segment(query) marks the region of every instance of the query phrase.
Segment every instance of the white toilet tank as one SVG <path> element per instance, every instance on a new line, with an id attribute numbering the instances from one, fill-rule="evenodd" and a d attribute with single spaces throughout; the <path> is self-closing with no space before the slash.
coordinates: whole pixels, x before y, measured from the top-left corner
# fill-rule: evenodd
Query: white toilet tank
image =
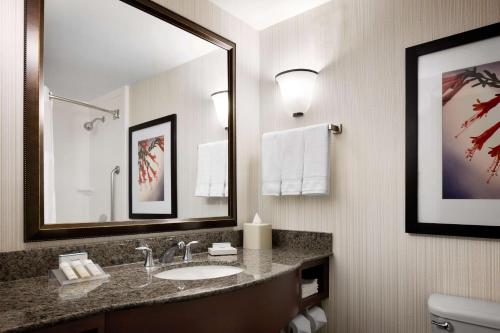
<path id="1" fill-rule="evenodd" d="M 444 333 L 448 332 L 461 333 L 500 333 L 500 304 L 486 301 L 461 297 L 438 294 L 433 294 L 429 297 L 428 306 L 431 317 L 433 333 Z"/>

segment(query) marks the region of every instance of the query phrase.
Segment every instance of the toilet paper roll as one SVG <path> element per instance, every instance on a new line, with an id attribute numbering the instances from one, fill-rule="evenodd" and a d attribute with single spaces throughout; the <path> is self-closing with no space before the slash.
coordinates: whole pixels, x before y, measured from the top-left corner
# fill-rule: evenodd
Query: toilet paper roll
<path id="1" fill-rule="evenodd" d="M 289 323 L 288 330 L 289 333 L 311 333 L 311 325 L 309 320 L 304 316 L 300 314 L 299 314 Z"/>
<path id="2" fill-rule="evenodd" d="M 306 318 L 310 321 L 311 329 L 312 333 L 317 331 L 326 325 L 327 321 L 326 315 L 323 309 L 317 306 L 307 310 L 306 314 Z"/>

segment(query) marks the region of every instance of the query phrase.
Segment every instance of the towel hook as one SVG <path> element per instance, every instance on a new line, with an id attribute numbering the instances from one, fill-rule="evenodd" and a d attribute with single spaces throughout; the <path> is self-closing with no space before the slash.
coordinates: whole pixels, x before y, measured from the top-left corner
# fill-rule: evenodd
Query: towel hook
<path id="1" fill-rule="evenodd" d="M 332 132 L 332 134 L 341 134 L 342 132 L 342 124 L 337 125 L 333 124 L 329 124 L 328 126 L 328 130 Z"/>

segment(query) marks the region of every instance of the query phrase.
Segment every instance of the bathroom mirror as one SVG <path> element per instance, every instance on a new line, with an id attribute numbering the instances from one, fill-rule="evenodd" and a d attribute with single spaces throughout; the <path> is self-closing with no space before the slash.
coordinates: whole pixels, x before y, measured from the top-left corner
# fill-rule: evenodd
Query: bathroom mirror
<path id="1" fill-rule="evenodd" d="M 234 80 L 235 44 L 224 38 L 149 0 L 26 0 L 24 152 L 25 168 L 25 198 L 24 203 L 25 237 L 27 241 L 218 227 L 236 225 L 236 190 Z"/>

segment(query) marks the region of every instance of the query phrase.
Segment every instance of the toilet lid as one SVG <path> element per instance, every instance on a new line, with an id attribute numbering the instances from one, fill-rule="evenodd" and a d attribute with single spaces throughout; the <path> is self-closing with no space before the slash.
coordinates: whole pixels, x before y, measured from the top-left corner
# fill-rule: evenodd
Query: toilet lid
<path id="1" fill-rule="evenodd" d="M 500 329 L 500 304 L 482 300 L 439 294 L 433 294 L 429 297 L 428 304 L 430 313 L 442 318 L 450 319 L 486 327 Z"/>

